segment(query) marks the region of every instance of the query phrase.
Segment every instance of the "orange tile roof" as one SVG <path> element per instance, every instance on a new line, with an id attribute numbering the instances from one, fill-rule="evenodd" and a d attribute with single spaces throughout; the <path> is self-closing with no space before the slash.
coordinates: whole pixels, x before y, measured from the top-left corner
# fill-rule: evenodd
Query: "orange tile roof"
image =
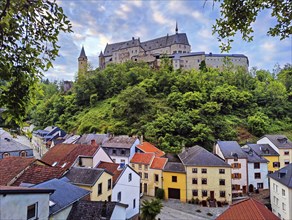
<path id="1" fill-rule="evenodd" d="M 73 144 L 58 144 L 48 151 L 42 158 L 43 161 L 51 165 L 52 165 L 56 162 L 57 162 L 56 166 L 61 167 L 63 166 L 64 168 L 69 169 L 73 163 L 74 163 L 78 156 L 82 155 L 83 156 L 94 156 L 95 153 L 99 147 L 99 146 L 95 145 L 91 145 Z"/>
<path id="2" fill-rule="evenodd" d="M 160 169 L 162 170 L 167 162 L 168 159 L 167 158 L 163 158 L 155 157 L 153 160 L 153 161 L 150 168 L 153 169 Z"/>
<path id="3" fill-rule="evenodd" d="M 19 186 L 21 183 L 25 183 L 38 184 L 44 182 L 48 180 L 56 178 L 60 178 L 66 170 L 64 168 L 58 167 L 52 167 L 48 165 L 43 165 L 33 164 L 11 185 L 15 186 Z"/>
<path id="4" fill-rule="evenodd" d="M 18 175 L 23 171 L 29 166 L 37 160 L 35 158 L 15 157 L 8 157 L 0 160 L 0 185 L 7 185 L 12 179 Z"/>
<path id="5" fill-rule="evenodd" d="M 150 143 L 148 142 L 143 142 L 142 144 L 138 145 L 137 144 L 137 148 L 144 152 L 145 153 L 155 153 L 156 158 L 157 157 L 160 157 L 165 155 L 165 153 Z"/>
<path id="6" fill-rule="evenodd" d="M 155 154 L 153 153 L 135 153 L 130 162 L 133 163 L 143 164 L 150 165 L 155 156 Z"/>
<path id="7" fill-rule="evenodd" d="M 244 200 L 243 200 L 237 203 L 233 204 L 224 212 L 218 217 L 217 216 L 216 220 L 229 220 L 233 219 L 240 220 L 255 220 L 253 219 L 260 220 L 278 220 L 280 219 L 265 206 L 261 203 L 251 198 L 248 199 Z"/>
<path id="8" fill-rule="evenodd" d="M 119 164 L 116 163 L 102 162 L 100 163 L 96 166 L 96 168 L 100 168 L 104 169 L 112 174 L 113 174 L 113 183 L 115 183 L 119 177 L 122 172 L 122 170 L 118 170 Z"/>

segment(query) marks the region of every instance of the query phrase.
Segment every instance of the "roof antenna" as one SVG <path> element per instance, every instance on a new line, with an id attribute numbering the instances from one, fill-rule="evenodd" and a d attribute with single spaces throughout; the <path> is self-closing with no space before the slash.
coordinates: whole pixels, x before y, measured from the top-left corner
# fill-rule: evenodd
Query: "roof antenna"
<path id="1" fill-rule="evenodd" d="M 178 32 L 178 25 L 176 20 L 176 26 L 175 31 L 177 35 Z"/>

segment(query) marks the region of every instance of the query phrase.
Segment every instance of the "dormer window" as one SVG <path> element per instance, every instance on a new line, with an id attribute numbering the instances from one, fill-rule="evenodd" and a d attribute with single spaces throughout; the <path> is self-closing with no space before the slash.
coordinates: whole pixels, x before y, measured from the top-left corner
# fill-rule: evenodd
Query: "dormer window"
<path id="1" fill-rule="evenodd" d="M 20 157 L 26 157 L 27 155 L 26 151 L 21 151 L 20 153 Z"/>
<path id="2" fill-rule="evenodd" d="M 52 165 L 53 167 L 57 165 L 58 163 L 59 162 L 54 162 Z"/>
<path id="3" fill-rule="evenodd" d="M 3 158 L 9 157 L 10 155 L 10 154 L 6 152 L 2 154 L 3 156 Z"/>

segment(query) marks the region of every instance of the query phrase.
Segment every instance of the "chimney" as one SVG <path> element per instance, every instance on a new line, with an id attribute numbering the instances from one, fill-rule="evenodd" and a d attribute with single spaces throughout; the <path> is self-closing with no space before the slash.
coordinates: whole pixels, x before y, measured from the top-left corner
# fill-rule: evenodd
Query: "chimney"
<path id="1" fill-rule="evenodd" d="M 92 139 L 91 141 L 91 145 L 94 146 L 98 146 L 95 139 Z"/>

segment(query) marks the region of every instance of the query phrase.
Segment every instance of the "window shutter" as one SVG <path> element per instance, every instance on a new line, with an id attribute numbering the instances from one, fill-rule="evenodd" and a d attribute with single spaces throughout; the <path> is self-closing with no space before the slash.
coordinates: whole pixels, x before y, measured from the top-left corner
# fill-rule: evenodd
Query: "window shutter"
<path id="1" fill-rule="evenodd" d="M 234 168 L 234 163 L 233 164 L 232 162 L 231 167 Z"/>
<path id="2" fill-rule="evenodd" d="M 241 173 L 237 174 L 239 175 L 239 179 L 241 179 Z"/>
<path id="3" fill-rule="evenodd" d="M 234 179 L 234 174 L 231 174 L 231 178 Z"/>
<path id="4" fill-rule="evenodd" d="M 241 168 L 241 163 L 238 163 L 238 168 Z"/>

